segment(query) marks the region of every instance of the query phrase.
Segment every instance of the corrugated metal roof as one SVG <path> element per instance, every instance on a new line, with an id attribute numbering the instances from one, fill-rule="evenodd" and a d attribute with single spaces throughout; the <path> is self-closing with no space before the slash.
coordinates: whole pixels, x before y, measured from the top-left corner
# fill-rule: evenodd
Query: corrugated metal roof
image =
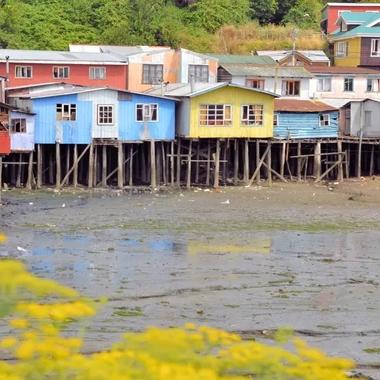
<path id="1" fill-rule="evenodd" d="M 261 93 L 269 95 L 276 97 L 279 97 L 279 95 L 271 92 L 238 85 L 225 82 L 218 83 L 195 83 L 193 90 L 191 84 L 187 83 L 184 84 L 182 83 L 169 84 L 166 86 L 164 94 L 167 96 L 180 97 L 193 97 L 224 87 L 228 86 Z M 161 85 L 150 90 L 148 90 L 143 94 L 162 94 Z"/>
<path id="2" fill-rule="evenodd" d="M 346 24 L 350 24 L 363 23 L 373 17 L 373 13 L 369 12 L 356 12 L 344 11 L 340 13 L 340 18 L 344 20 Z M 335 25 L 338 25 L 339 19 L 338 17 L 338 19 Z"/>
<path id="3" fill-rule="evenodd" d="M 334 33 L 331 37 L 331 41 L 334 41 L 349 38 L 353 38 L 357 36 L 380 36 L 380 27 L 376 26 L 376 27 L 371 25 L 375 24 L 380 22 L 380 13 L 364 12 L 370 15 L 365 22 L 349 31 L 343 32 L 345 31 Z M 340 17 L 336 25 L 339 23 L 342 18 Z M 357 13 L 363 13 L 362 11 Z"/>
<path id="4" fill-rule="evenodd" d="M 314 100 L 309 100 L 287 99 L 275 99 L 274 104 L 274 110 L 280 112 L 310 113 L 322 112 L 333 111 L 337 111 L 337 108 L 331 106 L 323 102 Z"/>
<path id="5" fill-rule="evenodd" d="M 359 102 L 363 100 L 364 99 L 354 99 L 351 101 L 347 102 L 347 99 L 339 99 L 333 98 L 335 99 L 323 99 L 323 103 L 324 102 L 329 105 L 337 108 L 341 108 L 346 105 L 352 102 Z"/>
<path id="6" fill-rule="evenodd" d="M 265 56 L 245 55 L 224 55 L 220 54 L 206 53 L 206 55 L 214 58 L 218 60 L 220 65 L 221 64 L 242 64 L 265 65 L 274 65 L 277 63 L 270 57 Z"/>
<path id="7" fill-rule="evenodd" d="M 273 66 L 265 67 L 257 67 L 250 65 L 242 65 L 222 64 L 221 66 L 233 76 L 266 77 L 275 77 L 277 72 L 277 77 L 282 78 L 310 78 L 314 76 L 303 67 L 271 67 Z"/>
<path id="8" fill-rule="evenodd" d="M 380 70 L 371 69 L 358 67 L 351 67 L 331 66 L 305 66 L 306 69 L 310 72 L 317 75 L 320 74 L 334 74 L 338 75 L 351 74 L 374 75 L 380 75 Z"/>
<path id="9" fill-rule="evenodd" d="M 76 63 L 87 63 L 112 64 L 125 64 L 127 60 L 123 60 L 116 56 L 111 54 L 103 53 L 78 52 L 58 51 L 23 50 L 0 49 L 0 61 L 5 61 L 8 55 L 10 62 L 27 62 L 34 61 L 49 62 Z"/>
<path id="10" fill-rule="evenodd" d="M 330 61 L 326 54 L 321 50 L 297 50 L 296 52 L 313 62 L 330 62 Z M 293 51 L 289 50 L 264 50 L 260 51 L 256 51 L 257 56 L 268 56 L 272 58 L 277 61 L 281 60 L 291 55 Z"/>
<path id="11" fill-rule="evenodd" d="M 69 51 L 75 53 L 81 52 L 94 53 L 99 53 L 111 51 L 123 55 L 132 55 L 161 50 L 167 50 L 171 47 L 161 46 L 134 46 L 112 45 L 103 45 L 81 44 L 69 44 Z"/>

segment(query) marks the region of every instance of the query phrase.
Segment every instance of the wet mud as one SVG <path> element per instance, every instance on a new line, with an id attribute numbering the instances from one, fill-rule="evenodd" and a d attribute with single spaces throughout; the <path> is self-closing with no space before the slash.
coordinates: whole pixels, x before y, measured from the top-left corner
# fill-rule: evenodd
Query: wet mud
<path id="1" fill-rule="evenodd" d="M 3 194 L 3 204 L 0 208 L 0 231 L 8 235 L 9 241 L 0 247 L 0 256 L 21 258 L 33 273 L 54 279 L 90 297 L 108 296 L 109 300 L 89 326 L 85 349 L 89 353 L 107 348 L 126 331 L 140 331 L 151 325 L 166 327 L 182 325 L 187 322 L 209 325 L 240 333 L 244 338 L 272 342 L 273 332 L 280 326 L 291 325 L 298 335 L 331 355 L 349 357 L 357 361 L 361 372 L 380 379 L 380 327 L 378 318 L 380 311 L 380 180 L 366 182 L 356 181 L 338 185 L 318 186 L 311 184 L 275 185 L 275 187 L 225 188 L 219 193 L 202 189 L 133 193 L 116 191 L 99 191 L 91 193 L 81 190 L 59 193 L 53 191 L 25 192 L 13 189 Z M 10 333 L 8 328 L 1 326 L 0 336 Z"/>

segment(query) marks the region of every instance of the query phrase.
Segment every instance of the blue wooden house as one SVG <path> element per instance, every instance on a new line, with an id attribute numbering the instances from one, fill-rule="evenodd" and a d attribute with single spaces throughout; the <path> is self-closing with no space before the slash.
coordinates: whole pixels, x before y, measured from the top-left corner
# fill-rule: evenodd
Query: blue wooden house
<path id="1" fill-rule="evenodd" d="M 35 144 L 90 144 L 93 139 L 110 139 L 128 142 L 155 140 L 167 141 L 175 139 L 175 108 L 176 100 L 170 98 L 132 92 L 103 87 L 81 87 L 74 86 L 60 89 L 13 95 L 12 102 L 26 111 L 35 113 Z"/>
<path id="2" fill-rule="evenodd" d="M 308 100 L 284 99 L 275 99 L 274 104 L 274 138 L 287 139 L 323 138 L 334 138 L 338 137 L 338 120 L 339 110 L 320 101 Z"/>

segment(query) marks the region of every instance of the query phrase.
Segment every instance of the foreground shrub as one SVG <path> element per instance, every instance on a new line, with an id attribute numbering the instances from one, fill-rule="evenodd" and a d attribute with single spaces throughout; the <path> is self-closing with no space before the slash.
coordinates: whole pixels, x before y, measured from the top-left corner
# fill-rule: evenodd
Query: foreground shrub
<path id="1" fill-rule="evenodd" d="M 0 265 L 0 315 L 7 320 L 14 333 L 0 340 L 1 348 L 17 359 L 12 365 L 0 361 L 0 380 L 42 379 L 73 380 L 86 379 L 95 380 L 125 379 L 172 380 L 215 380 L 219 379 L 234 380 L 250 378 L 260 380 L 289 380 L 293 379 L 320 380 L 332 379 L 337 380 L 347 379 L 345 371 L 354 367 L 354 363 L 348 359 L 328 357 L 318 349 L 311 348 L 304 342 L 298 339 L 292 339 L 294 353 L 285 350 L 282 346 L 272 347 L 253 341 L 245 342 L 237 335 L 213 328 L 189 323 L 182 328 L 165 329 L 149 328 L 143 333 L 125 333 L 120 343 L 114 345 L 110 350 L 86 356 L 80 353 L 83 343 L 83 328 L 105 300 L 94 301 L 82 298 L 73 290 L 47 279 L 41 279 L 27 272 L 22 263 L 10 260 L 1 260 Z M 279 344 L 287 341 L 287 332 L 284 330 L 278 334 Z M 65 330 L 70 326 L 70 338 Z"/>

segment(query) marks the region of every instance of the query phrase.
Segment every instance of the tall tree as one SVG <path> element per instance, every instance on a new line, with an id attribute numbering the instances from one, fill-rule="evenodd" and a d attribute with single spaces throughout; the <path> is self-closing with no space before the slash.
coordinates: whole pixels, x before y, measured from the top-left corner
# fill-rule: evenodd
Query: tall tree
<path id="1" fill-rule="evenodd" d="M 321 3 L 317 0 L 297 0 L 295 6 L 290 9 L 283 19 L 283 24 L 290 24 L 295 25 L 301 28 L 308 28 L 319 29 L 320 21 L 321 17 L 320 14 Z"/>
<path id="2" fill-rule="evenodd" d="M 275 14 L 279 7 L 278 0 L 250 0 L 250 12 L 251 18 L 258 21 L 261 25 L 267 24 L 273 21 Z"/>

